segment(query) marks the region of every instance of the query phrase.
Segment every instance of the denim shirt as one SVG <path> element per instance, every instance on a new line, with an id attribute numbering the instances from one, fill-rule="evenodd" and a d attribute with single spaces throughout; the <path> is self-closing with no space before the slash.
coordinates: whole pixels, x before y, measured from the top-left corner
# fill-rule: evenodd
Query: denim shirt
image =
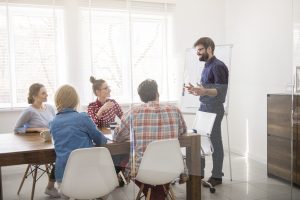
<path id="1" fill-rule="evenodd" d="M 228 82 L 228 75 L 229 77 L 228 69 L 224 63 L 216 58 L 214 55 L 213 57 L 206 62 L 201 77 L 201 84 L 206 88 L 215 88 L 217 91 L 217 96 L 214 97 L 210 96 L 200 96 L 200 102 L 203 104 L 218 105 L 222 105 L 225 101 L 226 96 L 227 92 Z"/>
<path id="2" fill-rule="evenodd" d="M 61 182 L 62 180 L 66 164 L 70 154 L 72 151 L 81 148 L 86 148 L 94 146 L 94 144 L 99 145 L 106 144 L 107 138 L 99 131 L 94 123 L 86 113 L 79 113 L 72 109 L 67 108 L 57 113 L 54 119 L 50 124 L 50 131 L 52 135 L 54 143 L 55 153 L 56 151 L 55 177 L 57 182 Z"/>

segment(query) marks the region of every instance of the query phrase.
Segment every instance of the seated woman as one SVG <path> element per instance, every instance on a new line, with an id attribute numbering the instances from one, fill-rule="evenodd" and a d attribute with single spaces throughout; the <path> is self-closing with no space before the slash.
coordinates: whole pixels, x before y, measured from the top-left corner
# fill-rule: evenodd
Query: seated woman
<path id="1" fill-rule="evenodd" d="M 28 103 L 31 104 L 29 107 L 22 112 L 15 126 L 14 130 L 16 133 L 39 132 L 43 131 L 48 130 L 49 124 L 49 122 L 53 119 L 55 115 L 55 111 L 51 105 L 45 103 L 47 100 L 48 95 L 46 89 L 42 84 L 38 83 L 35 83 L 30 86 L 29 90 L 28 99 Z"/>
<path id="2" fill-rule="evenodd" d="M 41 83 L 35 83 L 30 86 L 29 90 L 28 99 L 28 104 L 32 104 L 22 112 L 15 126 L 14 130 L 16 133 L 39 132 L 49 130 L 49 122 L 52 121 L 55 115 L 55 111 L 53 107 L 49 104 L 45 104 L 48 96 L 46 88 Z M 47 185 L 45 193 L 53 197 L 58 197 L 59 195 L 57 190 L 54 186 L 55 182 L 54 171 L 54 166 L 49 177 L 48 187 Z"/>
<path id="3" fill-rule="evenodd" d="M 120 105 L 114 100 L 113 99 L 109 99 L 111 90 L 110 89 L 107 84 L 105 80 L 101 79 L 96 80 L 93 76 L 90 76 L 90 81 L 93 85 L 92 87 L 93 91 L 97 98 L 95 102 L 90 103 L 88 106 L 88 113 L 98 128 L 107 127 L 109 127 L 109 123 L 115 121 L 115 117 L 117 116 L 121 119 L 123 112 L 121 109 Z"/>
<path id="4" fill-rule="evenodd" d="M 50 124 L 50 131 L 53 137 L 54 142 L 54 146 L 56 154 L 56 163 L 55 176 L 58 183 L 62 183 L 63 176 L 67 161 L 71 152 L 76 149 L 82 148 L 86 148 L 94 146 L 94 144 L 99 145 L 106 144 L 107 138 L 100 132 L 98 130 L 94 123 L 86 113 L 78 113 L 76 110 L 79 104 L 79 99 L 78 95 L 76 91 L 72 86 L 68 85 L 64 85 L 58 89 L 55 95 L 55 103 L 58 113 Z"/>

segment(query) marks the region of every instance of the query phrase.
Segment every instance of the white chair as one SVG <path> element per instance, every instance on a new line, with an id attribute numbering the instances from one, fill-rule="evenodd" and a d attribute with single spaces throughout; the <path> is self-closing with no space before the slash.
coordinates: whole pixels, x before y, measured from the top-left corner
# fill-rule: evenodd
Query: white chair
<path id="1" fill-rule="evenodd" d="M 93 199 L 106 196 L 115 189 L 118 185 L 118 179 L 110 153 L 107 148 L 103 147 L 95 147 L 93 148 L 87 148 L 79 149 L 72 151 L 68 160 L 65 170 L 61 185 L 61 193 L 73 199 Z"/>
<path id="2" fill-rule="evenodd" d="M 205 157 L 206 156 L 212 155 L 213 151 L 214 153 L 213 145 L 212 145 L 210 137 L 215 120 L 216 116 L 216 114 L 214 113 L 205 112 L 201 111 L 197 111 L 195 119 L 193 125 L 193 129 L 196 133 L 201 135 L 201 156 Z M 211 194 L 215 192 L 215 189 L 209 182 L 202 180 L 202 182 L 209 186 Z"/>
<path id="3" fill-rule="evenodd" d="M 176 178 L 182 173 L 184 172 L 184 165 L 183 158 L 181 153 L 180 146 L 178 139 L 169 139 L 167 140 L 159 140 L 151 142 L 147 147 L 143 155 L 141 163 L 137 173 L 136 180 L 142 183 L 141 188 L 136 199 L 140 199 L 144 184 L 154 185 L 152 186 L 168 184 L 169 183 Z M 164 188 L 166 194 L 170 196 L 173 200 L 175 198 L 174 194 L 170 186 L 170 190 L 168 191 Z M 146 200 L 150 199 L 151 193 L 151 188 L 149 188 Z"/>
<path id="4" fill-rule="evenodd" d="M 193 123 L 192 130 L 188 130 L 189 133 L 195 133 L 200 134 L 201 138 L 201 156 L 207 156 L 212 155 L 212 154 L 214 150 L 211 142 L 210 137 L 214 123 L 215 122 L 216 114 L 214 113 L 205 112 L 201 111 L 197 111 L 194 122 Z M 215 192 L 215 188 L 209 183 L 203 180 L 201 181 L 207 183 L 210 187 L 210 192 L 213 193 Z M 185 148 L 182 148 L 181 151 L 185 159 L 186 152 Z M 175 185 L 175 183 L 178 179 L 173 182 Z"/>
<path id="5" fill-rule="evenodd" d="M 201 152 L 202 156 L 207 156 L 212 154 L 213 152 L 213 147 L 211 142 L 210 137 L 214 123 L 215 122 L 216 114 L 214 113 L 205 112 L 201 111 L 197 111 L 195 119 L 193 125 L 193 129 L 196 133 L 201 135 Z"/>

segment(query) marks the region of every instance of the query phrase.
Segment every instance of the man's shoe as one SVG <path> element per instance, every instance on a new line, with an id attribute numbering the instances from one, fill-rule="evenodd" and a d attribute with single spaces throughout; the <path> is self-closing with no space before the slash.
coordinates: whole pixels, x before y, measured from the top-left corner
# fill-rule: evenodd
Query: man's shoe
<path id="1" fill-rule="evenodd" d="M 69 200 L 69 197 L 61 193 L 60 194 L 60 198 L 64 200 Z"/>
<path id="2" fill-rule="evenodd" d="M 46 194 L 53 198 L 57 198 L 61 196 L 60 195 L 57 189 L 55 188 L 50 188 L 52 189 L 46 188 L 45 190 L 45 194 Z"/>
<path id="3" fill-rule="evenodd" d="M 203 186 L 206 187 L 210 187 L 209 183 L 210 184 L 211 184 L 212 187 L 216 187 L 214 186 L 222 184 L 222 178 L 217 178 L 211 177 L 205 182 L 203 182 Z"/>
<path id="4" fill-rule="evenodd" d="M 127 182 L 123 173 L 122 172 L 121 170 L 118 174 L 119 187 L 124 187 L 125 184 L 127 184 Z"/>

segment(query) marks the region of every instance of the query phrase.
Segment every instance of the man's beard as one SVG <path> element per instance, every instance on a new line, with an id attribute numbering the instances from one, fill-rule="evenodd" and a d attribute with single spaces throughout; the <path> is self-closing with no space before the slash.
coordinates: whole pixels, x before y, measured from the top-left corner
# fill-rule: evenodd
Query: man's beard
<path id="1" fill-rule="evenodd" d="M 201 61 L 207 62 L 205 61 L 207 61 L 209 57 L 208 53 L 203 53 L 199 59 Z"/>

